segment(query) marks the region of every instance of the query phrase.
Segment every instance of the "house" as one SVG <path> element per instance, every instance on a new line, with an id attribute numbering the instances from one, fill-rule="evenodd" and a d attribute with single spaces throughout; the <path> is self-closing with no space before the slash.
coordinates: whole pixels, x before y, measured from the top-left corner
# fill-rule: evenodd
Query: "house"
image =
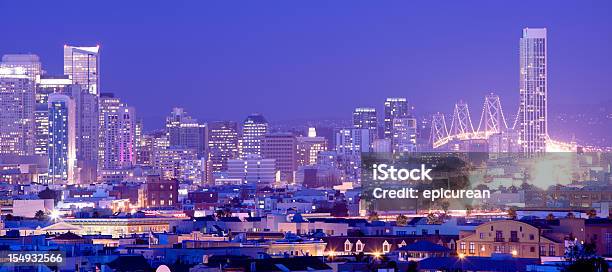
<path id="1" fill-rule="evenodd" d="M 563 256 L 565 248 L 564 234 L 553 232 L 551 227 L 536 222 L 512 220 L 498 220 L 485 223 L 480 225 L 473 231 L 465 231 L 460 234 L 459 246 L 457 252 L 469 256 L 480 256 L 489 257 L 496 253 L 502 253 L 511 254 L 517 258 L 539 258 L 543 256 L 553 256 L 551 257 Z"/>

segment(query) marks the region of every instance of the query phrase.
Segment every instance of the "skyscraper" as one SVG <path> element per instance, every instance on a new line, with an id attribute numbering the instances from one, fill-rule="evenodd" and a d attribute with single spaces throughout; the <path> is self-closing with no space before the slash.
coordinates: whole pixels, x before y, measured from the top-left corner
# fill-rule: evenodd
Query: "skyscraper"
<path id="1" fill-rule="evenodd" d="M 212 170 L 216 172 L 227 170 L 227 160 L 237 158 L 238 156 L 238 134 L 237 123 L 230 121 L 220 121 L 216 122 L 209 123 L 209 158 L 212 163 Z"/>
<path id="2" fill-rule="evenodd" d="M 48 136 L 49 129 L 48 98 L 50 94 L 70 94 L 69 90 L 72 85 L 72 80 L 69 79 L 69 76 L 39 76 L 36 80 L 35 90 L 36 94 L 35 123 L 35 155 L 47 155 L 48 153 L 47 149 L 49 141 Z"/>
<path id="3" fill-rule="evenodd" d="M 376 109 L 372 108 L 356 108 L 353 113 L 353 128 L 360 129 L 366 129 L 370 130 L 370 138 L 369 140 L 371 144 L 374 140 L 374 139 L 378 138 L 378 125 Z"/>
<path id="4" fill-rule="evenodd" d="M 100 46 L 88 47 L 79 47 L 67 45 L 64 45 L 64 74 L 70 75 L 74 83 L 83 86 L 83 88 L 88 90 L 90 94 L 100 95 L 100 77 L 99 73 L 100 65 L 99 61 L 100 53 Z"/>
<path id="5" fill-rule="evenodd" d="M 0 64 L 0 68 L 15 68 L 19 67 L 24 69 L 25 73 L 32 82 L 36 81 L 38 76 L 43 74 L 42 68 L 40 60 L 38 56 L 34 54 L 7 54 L 2 56 L 2 61 Z"/>
<path id="6" fill-rule="evenodd" d="M 347 155 L 361 155 L 361 153 L 368 152 L 371 143 L 369 141 L 369 129 L 340 129 L 336 134 L 336 150 L 338 154 Z"/>
<path id="7" fill-rule="evenodd" d="M 181 162 L 186 161 L 195 161 L 197 156 L 194 149 L 179 147 L 170 147 L 168 148 L 159 148 L 154 151 L 152 158 L 152 164 L 153 168 L 157 170 L 162 177 L 169 179 L 180 179 L 180 168 Z"/>
<path id="8" fill-rule="evenodd" d="M 246 155 L 252 154 L 257 155 L 261 155 L 261 141 L 263 137 L 268 131 L 268 123 L 264 117 L 261 114 L 255 113 L 250 115 L 243 121 L 242 126 L 242 134 L 240 154 L 240 158 L 246 158 Z"/>
<path id="9" fill-rule="evenodd" d="M 204 156 L 207 149 L 207 127 L 205 124 L 201 124 L 190 116 L 181 108 L 174 108 L 171 113 L 166 119 L 166 131 L 170 146 L 192 149 L 198 158 Z"/>
<path id="10" fill-rule="evenodd" d="M 76 146 L 77 166 L 79 171 L 78 176 L 80 182 L 87 183 L 95 181 L 97 175 L 99 140 L 100 119 L 99 112 L 99 97 L 78 85 L 71 85 L 71 98 L 75 101 L 76 123 Z"/>
<path id="11" fill-rule="evenodd" d="M 11 68 L 0 68 L 0 154 L 27 155 L 33 155 L 35 144 L 35 124 L 34 120 L 35 102 L 35 90 L 34 83 L 23 69 Z"/>
<path id="12" fill-rule="evenodd" d="M 394 118 L 405 118 L 410 116 L 410 110 L 406 98 L 387 98 L 384 105 L 384 139 L 392 139 L 393 121 Z"/>
<path id="13" fill-rule="evenodd" d="M 123 103 L 112 94 L 104 93 L 100 95 L 100 102 L 99 107 L 100 111 L 99 150 L 99 158 L 98 162 L 101 169 L 119 169 L 131 167 L 135 164 L 134 148 L 135 144 L 135 109 Z"/>
<path id="14" fill-rule="evenodd" d="M 394 153 L 405 152 L 412 152 L 416 151 L 416 138 L 417 126 L 415 118 L 394 118 L 393 121 L 392 137 L 391 141 L 392 145 L 392 150 Z"/>
<path id="15" fill-rule="evenodd" d="M 265 135 L 262 141 L 262 156 L 266 159 L 274 159 L 276 164 L 277 171 L 280 172 L 280 177 L 281 181 L 292 182 L 294 181 L 294 174 L 297 169 L 297 141 L 295 136 L 290 133 L 274 133 Z"/>
<path id="16" fill-rule="evenodd" d="M 74 169 L 76 162 L 76 147 L 75 142 L 76 138 L 75 115 L 75 108 L 74 101 L 66 95 L 60 94 L 50 94 L 48 100 L 48 109 L 49 131 L 48 136 L 49 180 L 51 184 L 55 184 L 74 183 Z"/>
<path id="17" fill-rule="evenodd" d="M 370 130 L 366 129 L 357 129 L 354 128 L 350 129 L 341 129 L 336 134 L 336 147 L 338 169 L 341 169 L 349 180 L 356 181 L 360 180 L 361 158 L 362 153 L 371 151 L 370 150 L 371 143 L 369 142 L 370 136 L 369 137 Z"/>
<path id="18" fill-rule="evenodd" d="M 522 152 L 529 154 L 545 152 L 548 134 L 547 127 L 547 36 L 545 28 L 525 28 L 520 42 L 520 102 L 518 120 L 519 142 Z"/>

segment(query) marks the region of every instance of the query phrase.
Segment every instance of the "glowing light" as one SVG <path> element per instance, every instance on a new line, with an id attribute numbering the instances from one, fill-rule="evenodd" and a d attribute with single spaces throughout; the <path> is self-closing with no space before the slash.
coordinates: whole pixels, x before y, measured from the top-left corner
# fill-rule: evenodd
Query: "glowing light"
<path id="1" fill-rule="evenodd" d="M 463 260 L 465 258 L 465 254 L 463 253 L 461 253 L 458 255 L 459 259 Z"/>
<path id="2" fill-rule="evenodd" d="M 578 146 L 574 143 L 568 143 L 555 140 L 548 138 L 546 142 L 546 151 L 549 152 L 575 152 Z"/>
<path id="3" fill-rule="evenodd" d="M 381 253 L 377 251 L 375 252 L 373 252 L 373 254 L 374 258 L 379 259 L 381 257 Z"/>
<path id="4" fill-rule="evenodd" d="M 54 221 L 59 220 L 61 216 L 61 212 L 57 210 L 52 210 L 50 213 L 50 218 Z"/>
<path id="5" fill-rule="evenodd" d="M 517 256 L 518 254 L 517 250 L 512 250 L 511 254 L 514 256 Z"/>

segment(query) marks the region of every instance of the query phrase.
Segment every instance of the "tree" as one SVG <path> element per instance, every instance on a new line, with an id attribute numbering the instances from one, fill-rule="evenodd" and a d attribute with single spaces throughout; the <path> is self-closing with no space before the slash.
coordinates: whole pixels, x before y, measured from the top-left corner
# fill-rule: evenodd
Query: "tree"
<path id="1" fill-rule="evenodd" d="M 368 221 L 375 221 L 379 220 L 379 217 L 377 212 L 375 211 L 371 211 L 368 216 Z"/>
<path id="2" fill-rule="evenodd" d="M 564 271 L 603 271 L 601 272 L 608 271 L 609 267 L 606 260 L 596 255 L 595 244 L 582 244 L 576 243 L 568 247 L 565 254 L 565 258 L 567 262 L 564 268 Z"/>
<path id="3" fill-rule="evenodd" d="M 42 221 L 46 216 L 44 212 L 45 211 L 39 210 L 35 213 L 35 218 L 40 221 Z"/>
<path id="4" fill-rule="evenodd" d="M 427 217 L 427 224 L 441 224 L 443 223 L 443 219 L 441 215 L 430 212 Z"/>
<path id="5" fill-rule="evenodd" d="M 232 215 L 232 211 L 231 207 L 227 207 L 227 205 L 224 209 L 224 216 L 227 217 L 231 217 Z"/>
<path id="6" fill-rule="evenodd" d="M 5 216 L 5 220 L 7 221 L 11 221 L 14 220 L 14 216 L 12 214 L 8 214 Z"/>
<path id="7" fill-rule="evenodd" d="M 343 217 L 348 216 L 348 207 L 346 201 L 343 200 L 341 201 L 334 202 L 333 206 L 331 210 L 331 215 L 335 217 Z"/>
<path id="8" fill-rule="evenodd" d="M 53 199 L 55 203 L 57 203 L 59 199 L 59 195 L 58 192 L 57 192 L 46 187 L 46 188 L 38 193 L 39 200 L 40 199 Z"/>
<path id="9" fill-rule="evenodd" d="M 401 214 L 397 216 L 396 220 L 396 224 L 399 226 L 406 226 L 408 222 L 408 217 L 404 215 Z"/>
<path id="10" fill-rule="evenodd" d="M 508 218 L 513 220 L 517 219 L 517 213 L 515 208 L 510 208 L 508 211 Z"/>
<path id="11" fill-rule="evenodd" d="M 546 218 L 547 221 L 551 221 L 555 220 L 555 216 L 551 213 L 549 213 Z"/>
<path id="12" fill-rule="evenodd" d="M 466 216 L 470 216 L 472 214 L 474 207 L 472 205 L 468 204 L 465 206 L 466 212 Z"/>
<path id="13" fill-rule="evenodd" d="M 215 211 L 215 215 L 217 219 L 219 219 L 226 216 L 225 215 L 225 214 L 223 209 L 219 209 Z"/>
<path id="14" fill-rule="evenodd" d="M 595 218 L 597 217 L 597 213 L 596 210 L 592 209 L 588 211 L 587 214 L 588 218 L 591 219 Z"/>
<path id="15" fill-rule="evenodd" d="M 566 216 L 566 218 L 575 218 L 575 216 L 573 212 L 568 212 Z"/>

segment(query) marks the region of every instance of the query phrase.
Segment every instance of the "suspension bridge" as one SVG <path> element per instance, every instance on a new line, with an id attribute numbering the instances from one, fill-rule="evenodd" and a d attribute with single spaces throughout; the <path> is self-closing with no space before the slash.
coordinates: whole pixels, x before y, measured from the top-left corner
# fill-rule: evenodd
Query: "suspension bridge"
<path id="1" fill-rule="evenodd" d="M 430 140 L 434 148 L 438 148 L 443 146 L 454 140 L 488 139 L 491 135 L 501 133 L 509 128 L 508 127 L 502 108 L 500 99 L 498 95 L 491 93 L 485 96 L 483 107 L 480 115 L 480 119 L 476 130 L 473 125 L 468 104 L 462 101 L 457 102 L 454 107 L 450 128 L 448 128 L 446 122 L 444 114 L 438 112 L 432 116 Z"/>

